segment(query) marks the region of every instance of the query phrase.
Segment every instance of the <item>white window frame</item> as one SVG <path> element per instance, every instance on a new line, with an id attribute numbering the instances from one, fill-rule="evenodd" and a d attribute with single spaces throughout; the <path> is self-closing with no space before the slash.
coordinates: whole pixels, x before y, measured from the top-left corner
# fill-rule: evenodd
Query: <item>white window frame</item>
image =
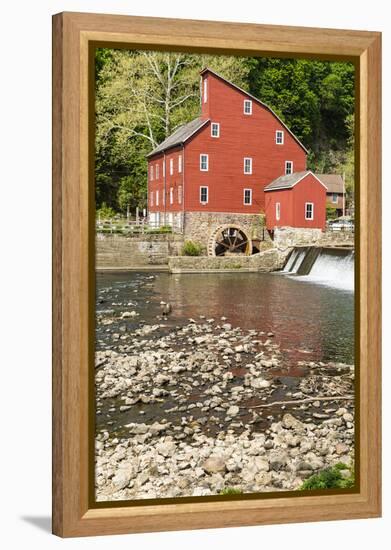
<path id="1" fill-rule="evenodd" d="M 220 123 L 214 122 L 212 122 L 211 125 L 211 137 L 214 138 L 219 138 L 220 136 Z M 213 132 L 214 128 L 217 129 L 217 133 L 215 136 Z"/>
<path id="2" fill-rule="evenodd" d="M 173 190 L 174 192 L 173 187 L 170 187 L 170 204 L 172 205 L 174 201 L 173 197 L 174 195 Z"/>
<path id="3" fill-rule="evenodd" d="M 163 177 L 165 177 L 166 173 L 166 162 L 164 157 L 163 162 Z"/>
<path id="4" fill-rule="evenodd" d="M 278 145 L 283 145 L 284 143 L 284 131 L 280 130 L 276 130 L 275 137 L 275 143 Z M 279 141 L 279 138 L 281 138 L 281 141 Z"/>
<path id="5" fill-rule="evenodd" d="M 178 158 L 178 173 L 182 173 L 182 155 L 179 155 Z"/>
<path id="6" fill-rule="evenodd" d="M 279 221 L 281 217 L 281 204 L 280 202 L 276 202 L 275 207 L 275 213 L 276 221 Z"/>
<path id="7" fill-rule="evenodd" d="M 252 158 L 250 157 L 244 157 L 243 162 L 243 173 L 246 175 L 251 175 L 252 173 Z M 249 162 L 249 171 L 246 170 L 246 164 L 248 160 Z"/>
<path id="8" fill-rule="evenodd" d="M 207 78 L 204 78 L 203 85 L 203 102 L 206 103 L 207 103 L 208 97 L 208 82 Z"/>
<path id="9" fill-rule="evenodd" d="M 250 188 L 245 188 L 243 191 L 243 204 L 246 206 L 251 206 L 252 204 L 252 189 Z M 249 192 L 249 202 L 246 202 L 246 192 Z"/>
<path id="10" fill-rule="evenodd" d="M 156 198 L 156 205 L 158 208 L 159 204 L 159 190 L 156 190 L 155 194 Z"/>
<path id="11" fill-rule="evenodd" d="M 150 167 L 150 181 L 153 181 L 154 179 L 154 171 L 153 164 L 151 164 Z"/>
<path id="12" fill-rule="evenodd" d="M 159 177 L 159 164 L 157 163 L 155 167 L 155 172 L 156 178 L 158 181 Z"/>
<path id="13" fill-rule="evenodd" d="M 314 203 L 312 202 L 306 202 L 305 205 L 305 220 L 314 220 Z M 307 207 L 310 206 L 311 206 L 311 217 L 308 217 L 307 214 Z"/>
<path id="14" fill-rule="evenodd" d="M 183 191 L 182 189 L 182 185 L 179 185 L 178 188 L 178 204 L 182 204 L 182 195 Z"/>
<path id="15" fill-rule="evenodd" d="M 248 99 L 244 99 L 243 108 L 243 113 L 246 115 L 252 115 L 252 101 Z M 249 106 L 249 110 L 247 112 L 247 106 Z"/>
<path id="16" fill-rule="evenodd" d="M 286 161 L 285 162 L 285 175 L 288 175 L 293 174 L 293 161 L 288 160 Z M 287 172 L 288 163 L 291 167 L 291 171 L 289 172 Z"/>
<path id="17" fill-rule="evenodd" d="M 174 159 L 172 158 L 170 158 L 169 163 L 170 171 L 170 175 L 173 175 L 174 169 Z"/>
<path id="18" fill-rule="evenodd" d="M 209 171 L 209 155 L 204 153 L 200 154 L 200 171 L 205 171 L 205 172 Z M 203 157 L 207 158 L 206 159 L 206 168 L 204 168 L 202 167 L 203 163 Z"/>
<path id="19" fill-rule="evenodd" d="M 199 191 L 199 200 L 201 204 L 208 204 L 209 197 L 209 193 L 208 186 L 200 186 Z M 206 188 L 206 201 L 203 201 L 202 198 L 202 190 L 205 190 Z"/>
<path id="20" fill-rule="evenodd" d="M 331 202 L 334 204 L 337 204 L 338 202 L 338 193 L 332 193 L 332 198 Z M 335 201 L 334 199 L 335 196 Z"/>
<path id="21" fill-rule="evenodd" d="M 153 192 L 151 192 L 150 197 L 150 206 L 153 207 L 154 205 L 154 201 Z"/>

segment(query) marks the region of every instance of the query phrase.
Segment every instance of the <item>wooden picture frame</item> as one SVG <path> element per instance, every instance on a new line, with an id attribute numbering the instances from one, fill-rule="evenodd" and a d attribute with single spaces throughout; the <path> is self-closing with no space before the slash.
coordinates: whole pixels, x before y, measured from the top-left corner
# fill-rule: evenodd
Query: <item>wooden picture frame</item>
<path id="1" fill-rule="evenodd" d="M 381 34 L 376 32 L 306 28 L 74 13 L 61 13 L 53 17 L 53 318 L 54 326 L 53 349 L 53 533 L 63 537 L 269 524 L 279 523 L 377 517 L 381 514 L 380 328 L 381 302 L 380 203 L 381 183 Z M 93 383 L 89 368 L 94 350 L 91 304 L 93 289 L 93 229 L 90 203 L 92 198 L 89 127 L 94 107 L 89 100 L 89 80 L 91 76 L 91 50 L 96 45 L 136 48 L 149 47 L 247 55 L 301 56 L 328 59 L 345 59 L 355 63 L 357 70 L 358 142 L 356 146 L 356 175 L 359 192 L 359 245 L 356 281 L 360 293 L 356 313 L 356 332 L 359 349 L 359 380 L 356 422 L 359 428 L 359 489 L 352 493 L 302 496 L 242 499 L 237 498 L 216 502 L 204 501 L 153 505 L 90 507 L 91 470 L 89 457 L 91 452 L 89 404 Z"/>

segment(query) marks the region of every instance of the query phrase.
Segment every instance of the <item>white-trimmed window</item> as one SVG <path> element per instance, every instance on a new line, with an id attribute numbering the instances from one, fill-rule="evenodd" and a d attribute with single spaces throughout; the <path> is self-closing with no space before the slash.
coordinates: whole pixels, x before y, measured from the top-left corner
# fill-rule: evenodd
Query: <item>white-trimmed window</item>
<path id="1" fill-rule="evenodd" d="M 338 203 L 338 195 L 337 193 L 333 193 L 332 196 L 332 203 L 336 203 L 334 204 Z"/>
<path id="2" fill-rule="evenodd" d="M 173 204 L 174 200 L 173 198 L 174 196 L 173 189 L 171 186 L 170 191 L 170 204 Z"/>
<path id="3" fill-rule="evenodd" d="M 156 178 L 158 181 L 159 177 L 159 164 L 156 164 L 155 169 Z"/>
<path id="4" fill-rule="evenodd" d="M 156 206 L 159 206 L 159 190 L 156 190 Z"/>
<path id="5" fill-rule="evenodd" d="M 208 159 L 208 154 L 200 154 L 200 170 L 203 171 L 208 171 L 209 164 Z"/>
<path id="6" fill-rule="evenodd" d="M 174 162 L 173 158 L 170 158 L 169 164 L 170 168 L 170 175 L 173 175 L 174 167 Z"/>
<path id="7" fill-rule="evenodd" d="M 208 187 L 206 186 L 200 186 L 200 203 L 203 204 L 207 204 L 208 202 Z"/>
<path id="8" fill-rule="evenodd" d="M 150 206 L 153 207 L 154 205 L 154 201 L 153 192 L 151 192 L 150 197 Z"/>
<path id="9" fill-rule="evenodd" d="M 220 124 L 218 123 L 213 122 L 212 124 L 211 122 L 211 137 L 218 138 L 220 137 Z"/>
<path id="10" fill-rule="evenodd" d="M 166 191 L 164 188 L 162 191 L 162 205 L 165 206 L 166 202 Z"/>
<path id="11" fill-rule="evenodd" d="M 243 201 L 244 205 L 252 205 L 252 189 L 246 188 L 245 190 L 244 188 Z"/>
<path id="12" fill-rule="evenodd" d="M 314 203 L 305 202 L 305 219 L 308 220 L 313 220 L 314 218 Z"/>
<path id="13" fill-rule="evenodd" d="M 243 162 L 244 172 L 244 174 L 252 174 L 252 158 L 246 157 Z"/>
<path id="14" fill-rule="evenodd" d="M 285 174 L 288 175 L 293 173 L 293 161 L 285 161 Z"/>
<path id="15" fill-rule="evenodd" d="M 243 111 L 245 115 L 251 115 L 252 113 L 252 101 L 247 99 L 244 100 L 244 105 L 243 109 L 244 109 Z"/>
<path id="16" fill-rule="evenodd" d="M 153 181 L 154 179 L 154 169 L 153 165 L 150 165 L 150 181 Z"/>
<path id="17" fill-rule="evenodd" d="M 179 155 L 178 158 L 178 173 L 181 173 L 182 171 L 182 155 Z"/>
<path id="18" fill-rule="evenodd" d="M 207 78 L 204 78 L 203 83 L 203 102 L 206 103 L 207 103 L 208 95 L 208 85 Z"/>
<path id="19" fill-rule="evenodd" d="M 280 202 L 276 202 L 275 207 L 275 216 L 277 221 L 281 220 L 280 219 L 281 211 L 281 207 Z"/>
<path id="20" fill-rule="evenodd" d="M 181 204 L 182 204 L 182 185 L 179 185 L 178 188 L 178 203 Z"/>
<path id="21" fill-rule="evenodd" d="M 284 131 L 280 130 L 277 130 L 275 134 L 275 143 L 280 145 L 284 144 Z"/>

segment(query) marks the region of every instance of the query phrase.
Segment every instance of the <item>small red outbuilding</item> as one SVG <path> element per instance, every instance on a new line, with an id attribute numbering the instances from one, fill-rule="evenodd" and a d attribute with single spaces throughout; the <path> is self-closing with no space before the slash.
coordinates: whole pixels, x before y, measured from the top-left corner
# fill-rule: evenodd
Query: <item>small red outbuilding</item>
<path id="1" fill-rule="evenodd" d="M 326 221 L 326 186 L 310 171 L 302 171 L 279 177 L 264 188 L 265 194 L 265 204 L 266 224 L 268 229 L 272 230 L 277 227 L 317 228 L 324 229 Z"/>

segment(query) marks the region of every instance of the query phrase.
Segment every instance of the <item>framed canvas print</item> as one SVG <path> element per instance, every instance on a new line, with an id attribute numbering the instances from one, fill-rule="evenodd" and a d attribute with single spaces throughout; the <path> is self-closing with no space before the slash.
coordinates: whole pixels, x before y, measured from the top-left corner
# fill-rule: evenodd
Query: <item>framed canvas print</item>
<path id="1" fill-rule="evenodd" d="M 371 517 L 380 516 L 380 181 L 380 33 L 71 13 L 61 13 L 53 17 L 53 315 L 53 532 L 61 537 Z"/>

